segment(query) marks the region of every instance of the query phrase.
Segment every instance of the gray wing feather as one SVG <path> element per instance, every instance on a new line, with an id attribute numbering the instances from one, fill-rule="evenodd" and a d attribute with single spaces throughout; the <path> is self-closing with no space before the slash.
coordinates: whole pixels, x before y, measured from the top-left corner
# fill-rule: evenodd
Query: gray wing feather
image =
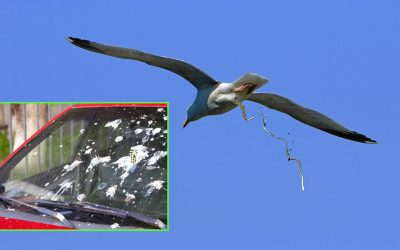
<path id="1" fill-rule="evenodd" d="M 120 58 L 137 60 L 148 64 L 154 66 L 162 68 L 173 72 L 179 75 L 191 83 L 195 87 L 199 90 L 219 83 L 217 81 L 199 69 L 192 65 L 184 61 L 172 58 L 165 57 L 159 56 L 133 49 L 126 48 L 106 45 L 76 38 L 68 37 L 67 40 L 73 44 L 84 49 L 98 53 Z"/>
<path id="2" fill-rule="evenodd" d="M 363 135 L 349 129 L 343 126 L 336 122 L 332 119 L 317 111 L 307 108 L 303 107 L 284 97 L 275 94 L 259 93 L 253 93 L 248 96 L 247 99 L 248 100 L 259 103 L 267 107 L 287 114 L 299 121 L 308 125 L 340 137 L 351 140 L 366 143 L 375 143 L 377 142 Z"/>

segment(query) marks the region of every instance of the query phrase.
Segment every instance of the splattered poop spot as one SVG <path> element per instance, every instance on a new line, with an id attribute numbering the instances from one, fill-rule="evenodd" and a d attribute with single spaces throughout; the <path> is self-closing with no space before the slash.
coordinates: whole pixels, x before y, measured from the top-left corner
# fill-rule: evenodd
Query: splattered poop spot
<path id="1" fill-rule="evenodd" d="M 112 185 L 114 186 L 109 187 L 107 191 L 106 192 L 106 196 L 110 198 L 110 199 L 114 197 L 117 187 L 117 185 Z"/>
<path id="2" fill-rule="evenodd" d="M 158 133 L 160 133 L 161 129 L 162 128 L 156 128 L 152 130 L 152 135 L 154 135 Z"/>
<path id="3" fill-rule="evenodd" d="M 165 181 L 157 180 L 155 181 L 154 181 L 148 184 L 146 187 L 148 187 L 148 189 L 145 194 L 145 197 L 149 196 L 151 194 L 156 190 L 161 190 L 159 189 L 163 188 L 163 183 L 164 185 Z"/>
<path id="4" fill-rule="evenodd" d="M 165 151 L 159 151 L 155 152 L 153 156 L 149 159 L 147 164 L 149 165 L 153 165 L 159 161 L 159 160 L 167 155 L 167 152 Z"/>
<path id="5" fill-rule="evenodd" d="M 127 193 L 125 198 L 125 202 L 129 202 L 134 199 L 135 199 L 135 195 L 133 194 Z"/>
<path id="6" fill-rule="evenodd" d="M 132 166 L 133 164 L 131 162 L 131 157 L 129 156 L 124 156 L 120 158 L 116 161 L 111 164 L 114 164 L 118 165 L 118 168 L 122 168 L 126 170 L 129 170 Z"/>
<path id="7" fill-rule="evenodd" d="M 84 194 L 80 194 L 77 196 L 77 200 L 80 202 L 82 202 L 86 197 L 86 195 Z"/>
<path id="8" fill-rule="evenodd" d="M 64 170 L 68 172 L 72 170 L 76 167 L 82 163 L 82 161 L 75 160 L 74 162 L 69 165 L 68 164 L 63 167 Z"/>
<path id="9" fill-rule="evenodd" d="M 137 164 L 149 156 L 148 153 L 148 148 L 146 146 L 140 145 L 136 145 L 138 146 L 131 147 L 131 150 L 135 152 L 136 160 L 134 163 L 135 164 Z"/>
<path id="10" fill-rule="evenodd" d="M 86 155 L 91 153 L 92 152 L 92 148 L 87 149 L 84 153 Z"/>
<path id="11" fill-rule="evenodd" d="M 110 156 L 107 156 L 103 157 L 96 157 L 92 159 L 90 163 L 88 169 L 87 167 L 86 172 L 88 172 L 95 166 L 101 163 L 109 162 L 111 159 L 111 157 Z"/>
<path id="12" fill-rule="evenodd" d="M 111 127 L 115 130 L 120 124 L 122 120 L 120 119 L 118 119 L 107 123 L 105 126 L 106 127 Z"/>

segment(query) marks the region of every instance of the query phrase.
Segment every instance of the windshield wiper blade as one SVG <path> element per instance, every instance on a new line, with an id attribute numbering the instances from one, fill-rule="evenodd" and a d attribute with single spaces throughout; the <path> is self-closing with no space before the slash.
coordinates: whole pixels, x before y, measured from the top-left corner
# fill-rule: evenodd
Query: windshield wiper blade
<path id="1" fill-rule="evenodd" d="M 7 210 L 9 206 L 10 207 L 13 205 L 7 201 L 8 200 L 2 199 L 0 197 L 0 201 Z"/>
<path id="2" fill-rule="evenodd" d="M 8 208 L 6 204 L 12 206 L 12 202 L 28 207 L 37 211 L 41 213 L 57 219 L 58 220 L 65 226 L 71 228 L 77 228 L 60 213 L 41 207 L 36 206 L 11 198 L 1 195 L 0 196 L 0 201 L 4 204 L 6 208 Z"/>
<path id="3" fill-rule="evenodd" d="M 166 229 L 166 225 L 159 219 L 148 216 L 138 213 L 111 207 L 88 202 L 80 202 L 72 201 L 66 202 L 62 201 L 42 200 L 37 200 L 36 203 L 37 206 L 52 207 L 72 210 L 99 214 L 113 216 L 124 219 L 128 217 L 151 226 L 162 229 Z"/>

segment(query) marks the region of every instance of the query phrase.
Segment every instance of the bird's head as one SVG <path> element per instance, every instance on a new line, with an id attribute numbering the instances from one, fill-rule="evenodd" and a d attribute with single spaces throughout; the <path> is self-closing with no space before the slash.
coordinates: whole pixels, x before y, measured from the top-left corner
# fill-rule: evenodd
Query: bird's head
<path id="1" fill-rule="evenodd" d="M 192 105 L 187 109 L 187 117 L 183 124 L 183 128 L 184 128 L 191 122 L 201 119 L 201 118 L 205 116 L 201 114 L 196 106 Z"/>

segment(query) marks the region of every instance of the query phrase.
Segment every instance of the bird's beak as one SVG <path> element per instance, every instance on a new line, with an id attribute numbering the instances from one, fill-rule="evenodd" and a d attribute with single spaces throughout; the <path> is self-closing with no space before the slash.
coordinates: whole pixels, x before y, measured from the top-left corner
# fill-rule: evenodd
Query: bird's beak
<path id="1" fill-rule="evenodd" d="M 186 119 L 183 124 L 183 128 L 185 128 L 189 123 L 190 122 Z"/>

